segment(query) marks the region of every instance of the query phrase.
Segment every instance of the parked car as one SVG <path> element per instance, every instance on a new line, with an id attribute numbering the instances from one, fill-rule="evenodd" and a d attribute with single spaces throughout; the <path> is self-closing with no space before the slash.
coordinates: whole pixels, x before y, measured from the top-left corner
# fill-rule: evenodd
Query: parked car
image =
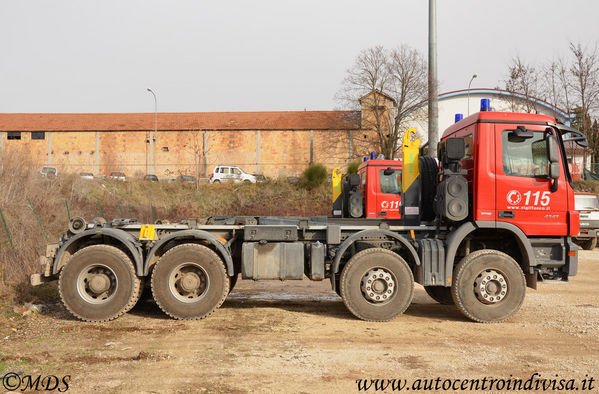
<path id="1" fill-rule="evenodd" d="M 579 211 L 580 219 L 580 232 L 578 236 L 573 238 L 574 242 L 586 250 L 591 250 L 595 248 L 597 244 L 597 237 L 599 229 L 599 200 L 597 194 L 589 193 L 575 193 L 575 209 Z"/>
<path id="2" fill-rule="evenodd" d="M 218 183 L 227 181 L 236 182 L 247 182 L 256 183 L 256 177 L 243 171 L 241 168 L 232 166 L 216 166 L 213 172 L 210 176 L 209 181 L 211 183 Z"/>
<path id="3" fill-rule="evenodd" d="M 153 174 L 148 174 L 144 176 L 143 180 L 149 182 L 159 182 L 159 180 L 157 176 Z"/>
<path id="4" fill-rule="evenodd" d="M 122 172 L 111 172 L 109 177 L 110 179 L 114 179 L 122 181 L 126 181 L 126 177 L 124 173 Z"/>
<path id="5" fill-rule="evenodd" d="M 180 175 L 177 180 L 183 183 L 193 183 L 193 184 L 197 183 L 197 179 L 195 177 L 187 175 Z"/>
<path id="6" fill-rule="evenodd" d="M 40 171 L 40 172 L 43 178 L 44 177 L 50 179 L 56 178 L 58 173 L 56 167 L 50 166 L 43 166 Z"/>
<path id="7" fill-rule="evenodd" d="M 92 180 L 94 179 L 94 175 L 92 173 L 86 172 L 80 172 L 79 175 L 80 178 L 84 179 L 88 179 Z"/>

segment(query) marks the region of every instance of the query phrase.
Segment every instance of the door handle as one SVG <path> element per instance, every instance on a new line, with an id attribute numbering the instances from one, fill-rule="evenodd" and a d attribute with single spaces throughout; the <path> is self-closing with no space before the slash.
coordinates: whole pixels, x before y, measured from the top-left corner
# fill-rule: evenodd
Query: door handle
<path id="1" fill-rule="evenodd" d="M 513 211 L 500 211 L 498 212 L 498 216 L 499 218 L 508 219 L 513 219 L 515 216 L 515 212 Z"/>

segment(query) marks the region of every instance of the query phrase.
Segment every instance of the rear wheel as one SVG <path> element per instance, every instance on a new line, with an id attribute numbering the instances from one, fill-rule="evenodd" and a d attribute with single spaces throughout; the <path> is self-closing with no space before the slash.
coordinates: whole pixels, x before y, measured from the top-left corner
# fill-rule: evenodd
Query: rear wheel
<path id="1" fill-rule="evenodd" d="M 345 266 L 341 274 L 340 281 L 341 296 L 347 308 L 358 318 L 369 321 L 388 321 L 403 313 L 410 304 L 413 296 L 414 281 L 411 269 L 405 261 L 398 255 L 386 249 L 378 248 L 372 248 L 360 252 L 351 258 Z"/>
<path id="2" fill-rule="evenodd" d="M 93 245 L 80 250 L 72 256 L 61 271 L 59 279 L 59 290 L 60 296 L 65 306 L 73 315 L 82 320 L 98 322 L 112 320 L 129 311 L 137 302 L 141 294 L 141 280 L 137 277 L 132 263 L 129 257 L 118 248 L 107 245 Z"/>
<path id="3" fill-rule="evenodd" d="M 487 249 L 474 252 L 464 257 L 456 267 L 452 287 L 453 300 L 460 311 L 467 317 L 474 321 L 487 323 L 504 321 L 514 315 L 520 308 L 525 298 L 526 283 L 523 271 L 513 258 L 504 253 L 494 250 Z"/>
<path id="4" fill-rule="evenodd" d="M 438 303 L 444 305 L 454 305 L 454 303 L 451 292 L 451 287 L 437 286 L 424 286 L 426 293 Z"/>
<path id="5" fill-rule="evenodd" d="M 177 319 L 201 319 L 209 315 L 223 303 L 229 292 L 230 286 L 229 278 L 222 261 L 218 255 L 210 249 L 202 245 L 194 244 L 182 244 L 174 247 L 165 253 L 155 265 L 152 275 L 152 291 L 155 301 L 166 314 Z"/>
<path id="6" fill-rule="evenodd" d="M 221 183 L 220 180 L 217 179 L 213 181 L 214 184 L 219 183 Z"/>

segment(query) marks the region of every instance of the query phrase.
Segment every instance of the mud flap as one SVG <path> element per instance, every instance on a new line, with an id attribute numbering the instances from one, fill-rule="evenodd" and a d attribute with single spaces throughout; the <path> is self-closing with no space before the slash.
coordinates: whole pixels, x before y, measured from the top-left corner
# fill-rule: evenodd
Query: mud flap
<path id="1" fill-rule="evenodd" d="M 526 283 L 527 287 L 537 290 L 537 277 L 538 275 L 536 271 L 533 271 L 533 273 L 525 273 L 525 275 Z"/>

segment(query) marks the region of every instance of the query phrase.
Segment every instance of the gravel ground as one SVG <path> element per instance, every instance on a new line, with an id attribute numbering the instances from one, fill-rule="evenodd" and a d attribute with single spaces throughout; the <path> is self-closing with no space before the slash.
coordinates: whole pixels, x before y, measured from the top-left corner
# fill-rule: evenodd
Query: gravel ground
<path id="1" fill-rule="evenodd" d="M 593 251 L 582 251 L 578 275 L 566 284 L 540 284 L 537 291 L 529 290 L 522 309 L 515 317 L 501 324 L 478 324 L 465 319 L 454 307 L 438 305 L 417 285 L 413 302 L 404 315 L 388 323 L 372 323 L 356 320 L 345 308 L 340 298 L 330 290 L 329 282 L 262 282 L 240 281 L 223 306 L 206 320 L 183 322 L 169 319 L 151 302 L 143 302 L 116 321 L 101 324 L 83 323 L 73 319 L 60 305 L 51 305 L 44 313 L 25 317 L 7 311 L 0 317 L 0 373 L 22 372 L 22 376 L 68 376 L 69 391 L 78 392 L 234 392 L 271 393 L 358 392 L 358 379 L 406 379 L 410 385 L 420 379 L 510 379 L 528 379 L 535 372 L 545 379 L 572 379 L 580 389 L 582 379 L 599 378 L 599 251 Z M 368 392 L 375 392 L 373 385 Z"/>

